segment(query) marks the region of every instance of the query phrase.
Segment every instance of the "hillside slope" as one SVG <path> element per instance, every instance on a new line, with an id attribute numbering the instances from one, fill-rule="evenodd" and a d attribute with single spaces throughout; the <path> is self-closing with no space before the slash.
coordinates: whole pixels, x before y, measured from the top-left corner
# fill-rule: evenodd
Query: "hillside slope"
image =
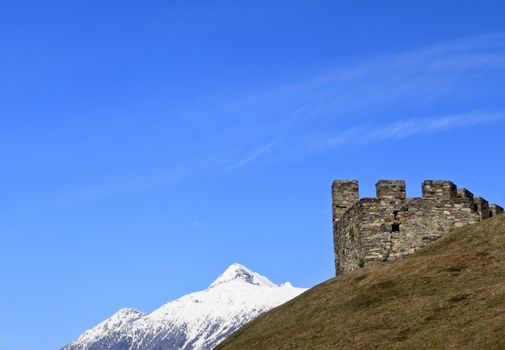
<path id="1" fill-rule="evenodd" d="M 456 349 L 505 349 L 505 215 L 456 230 L 431 245 L 404 259 L 395 262 L 367 267 L 329 280 L 313 288 L 287 303 L 264 314 L 234 334 L 217 348 L 221 350 L 244 349 L 413 349 L 451 348 Z"/>

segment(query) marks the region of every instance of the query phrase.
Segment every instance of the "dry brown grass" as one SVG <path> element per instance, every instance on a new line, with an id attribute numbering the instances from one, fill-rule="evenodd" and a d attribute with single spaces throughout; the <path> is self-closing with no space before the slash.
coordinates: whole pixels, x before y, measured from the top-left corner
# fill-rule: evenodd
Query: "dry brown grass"
<path id="1" fill-rule="evenodd" d="M 222 350 L 243 349 L 449 349 L 505 349 L 505 214 L 493 219 L 456 230 L 432 245 L 400 261 L 364 268 L 327 281 L 313 288 L 289 302 L 261 316 L 233 335 L 216 349 Z"/>

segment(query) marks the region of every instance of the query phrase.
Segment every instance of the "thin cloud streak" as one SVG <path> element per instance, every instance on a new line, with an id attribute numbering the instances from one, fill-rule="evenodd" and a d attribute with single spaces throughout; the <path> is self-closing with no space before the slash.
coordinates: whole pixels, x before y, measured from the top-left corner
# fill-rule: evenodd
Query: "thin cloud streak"
<path id="1" fill-rule="evenodd" d="M 384 126 L 378 126 L 362 125 L 342 131 L 331 137 L 312 141 L 308 146 L 309 152 L 316 152 L 330 149 L 334 149 L 352 144 L 369 145 L 387 140 L 398 139 L 403 139 L 416 136 L 436 133 L 452 129 L 467 128 L 487 124 L 497 123 L 505 121 L 505 112 L 492 113 L 473 112 L 459 115 L 440 116 L 435 118 L 420 118 L 405 120 L 400 120 Z"/>
<path id="2" fill-rule="evenodd" d="M 404 114 L 412 114 L 419 107 L 431 106 L 438 102 L 459 99 L 470 100 L 485 96 L 487 91 L 474 90 L 474 79 L 483 79 L 486 73 L 494 73 L 505 70 L 505 33 L 493 34 L 467 38 L 443 44 L 327 69 L 311 77 L 307 77 L 289 85 L 282 85 L 243 97 L 219 101 L 209 108 L 193 110 L 186 115 L 204 126 L 208 123 L 217 123 L 222 126 L 218 131 L 218 148 L 222 157 L 218 169 L 229 169 L 225 173 L 260 162 L 306 154 L 307 139 L 322 138 L 321 134 L 333 131 L 339 134 L 340 139 L 352 138 L 354 130 L 359 133 L 364 125 L 374 125 L 388 121 L 392 127 L 408 129 L 408 125 L 398 124 Z M 457 121 L 447 120 L 443 122 L 454 125 Z M 419 123 L 426 123 L 426 118 L 422 117 Z M 404 135 L 412 132 L 404 129 Z M 347 132 L 338 131 L 345 127 Z M 479 107 L 487 107 L 480 102 Z"/>
<path id="3" fill-rule="evenodd" d="M 349 112 L 366 109 L 373 105 L 383 104 L 389 101 L 400 99 L 406 104 L 405 97 L 421 97 L 428 100 L 431 96 L 439 97 L 441 94 L 453 92 L 453 87 L 462 88 L 456 84 L 469 76 L 458 76 L 458 74 L 483 69 L 505 69 L 505 52 L 495 51 L 505 49 L 505 34 L 499 33 L 465 39 L 403 53 L 375 58 L 366 61 L 329 68 L 311 77 L 307 77 L 289 85 L 282 85 L 244 97 L 227 100 L 204 111 L 196 110 L 192 113 L 194 118 L 204 118 L 218 116 L 228 120 L 238 120 L 244 123 L 269 120 L 271 125 L 297 125 L 301 120 L 327 118 L 335 118 L 335 114 L 341 116 Z"/>
<path id="4" fill-rule="evenodd" d="M 315 152 L 338 151 L 339 146 L 358 141 L 362 145 L 378 142 L 385 138 L 394 139 L 489 123 L 491 114 L 472 112 L 467 118 L 454 103 L 454 114 L 435 118 L 427 118 L 420 113 L 420 118 L 405 119 L 405 115 L 418 114 L 419 107 L 435 106 L 442 101 L 470 100 L 484 96 L 484 102 L 480 101 L 472 107 L 490 109 L 486 104 L 488 91 L 475 90 L 475 79 L 484 79 L 487 75 L 497 76 L 505 70 L 505 32 L 486 35 L 471 37 L 400 53 L 371 58 L 361 62 L 345 64 L 324 69 L 317 73 L 296 79 L 291 84 L 281 84 L 245 94 L 233 92 L 220 97 L 209 96 L 210 103 L 196 102 L 193 107 L 177 117 L 180 123 L 178 133 L 191 131 L 196 136 L 187 141 L 192 153 L 173 159 L 167 159 L 165 166 L 161 165 L 159 173 L 140 182 L 136 188 L 140 190 L 166 185 L 197 174 L 220 176 L 234 172 L 241 168 L 310 156 Z M 479 84 L 484 90 L 487 84 Z M 380 123 L 388 126 L 377 127 Z"/>
<path id="5" fill-rule="evenodd" d="M 257 160 L 257 159 L 271 151 L 272 147 L 277 143 L 273 141 L 261 146 L 250 154 L 245 156 L 240 159 L 238 159 L 233 163 L 228 165 L 222 169 L 222 173 L 228 173 L 233 171 Z"/>
<path id="6" fill-rule="evenodd" d="M 505 111 L 505 105 L 489 105 L 489 96 L 493 95 L 496 100 L 505 101 L 503 92 L 489 89 L 486 81 L 505 75 L 505 32 L 452 41 L 451 42 L 323 69 L 318 73 L 296 79 L 290 84 L 280 84 L 244 94 L 233 92 L 217 98 L 209 94 L 207 105 L 195 98 L 194 106 L 175 116 L 178 122 L 170 125 L 166 138 L 190 133 L 183 147 L 177 144 L 173 146 L 176 150 L 153 167 L 151 174 L 120 182 L 128 185 L 116 186 L 119 193 L 128 190 L 147 190 L 164 186 L 200 174 L 208 176 L 222 176 L 243 168 L 263 164 L 270 164 L 306 158 L 318 152 L 338 152 L 342 146 L 353 144 L 368 145 L 383 141 L 436 133 L 452 129 L 503 122 L 502 112 L 475 112 L 463 114 L 464 110 L 475 109 Z M 444 105 L 447 114 L 439 117 L 426 118 L 438 110 L 438 105 Z M 105 182 L 101 187 L 91 191 L 99 196 L 103 188 L 115 187 Z M 109 195 L 112 190 L 103 190 L 103 195 Z M 407 115 L 420 115 L 407 119 Z M 82 196 L 76 192 L 77 201 Z M 464 100 L 466 107 L 459 102 Z"/>

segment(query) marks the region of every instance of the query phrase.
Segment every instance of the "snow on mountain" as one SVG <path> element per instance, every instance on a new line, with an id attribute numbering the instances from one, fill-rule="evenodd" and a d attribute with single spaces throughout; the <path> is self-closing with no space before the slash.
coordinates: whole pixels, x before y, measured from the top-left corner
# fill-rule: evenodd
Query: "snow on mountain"
<path id="1" fill-rule="evenodd" d="M 133 309 L 122 309 L 106 320 L 84 333 L 77 339 L 61 350 L 189 350 L 210 350 L 236 330 L 257 316 L 301 294 L 305 289 L 292 287 L 291 283 L 275 284 L 265 277 L 248 269 L 240 264 L 233 264 L 205 290 L 189 294 L 166 304 L 148 315 Z"/>

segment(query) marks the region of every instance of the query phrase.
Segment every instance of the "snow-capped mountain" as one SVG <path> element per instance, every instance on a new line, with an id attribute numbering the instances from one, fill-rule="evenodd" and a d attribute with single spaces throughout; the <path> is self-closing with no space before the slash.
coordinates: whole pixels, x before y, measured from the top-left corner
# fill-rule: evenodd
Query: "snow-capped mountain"
<path id="1" fill-rule="evenodd" d="M 293 287 L 289 282 L 279 285 L 272 283 L 269 279 L 238 264 L 233 264 L 205 290 L 189 294 L 166 304 L 148 315 L 133 309 L 122 309 L 106 320 L 84 333 L 77 339 L 61 350 L 198 350 L 210 350 L 236 330 L 260 314 L 285 302 L 302 293 L 305 289 Z"/>

